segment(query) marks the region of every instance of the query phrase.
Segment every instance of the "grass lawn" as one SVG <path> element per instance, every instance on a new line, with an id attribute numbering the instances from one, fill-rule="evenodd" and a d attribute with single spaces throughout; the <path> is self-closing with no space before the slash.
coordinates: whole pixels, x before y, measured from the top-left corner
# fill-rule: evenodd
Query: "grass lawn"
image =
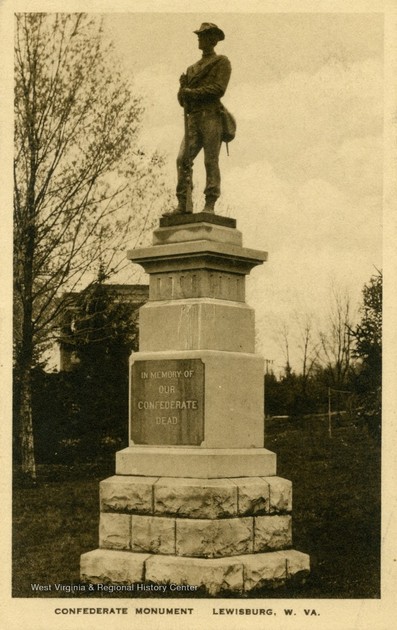
<path id="1" fill-rule="evenodd" d="M 376 598 L 380 596 L 380 449 L 366 431 L 352 426 L 337 428 L 329 439 L 326 425 L 317 419 L 298 428 L 291 427 L 278 430 L 276 426 L 269 426 L 266 447 L 278 454 L 278 475 L 291 480 L 293 484 L 293 547 L 311 555 L 312 573 L 304 586 L 273 590 L 263 590 L 251 593 L 245 598 Z M 38 593 L 31 590 L 31 583 L 52 584 L 79 584 L 79 558 L 82 553 L 98 547 L 99 481 L 114 473 L 114 457 L 109 461 L 66 467 L 39 467 L 40 480 L 36 488 L 15 488 L 13 506 L 14 518 L 13 549 L 13 596 L 18 597 L 71 597 L 67 593 L 57 592 Z M 106 597 L 127 597 L 126 592 Z M 179 596 L 168 592 L 166 597 Z"/>

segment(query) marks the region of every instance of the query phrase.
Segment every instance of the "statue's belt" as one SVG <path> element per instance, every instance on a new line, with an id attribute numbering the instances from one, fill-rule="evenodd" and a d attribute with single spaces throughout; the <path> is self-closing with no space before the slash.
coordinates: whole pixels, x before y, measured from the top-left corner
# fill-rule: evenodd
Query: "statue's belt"
<path id="1" fill-rule="evenodd" d="M 195 103 L 191 103 L 190 107 L 186 108 L 189 114 L 199 113 L 205 111 L 213 113 L 220 113 L 223 107 L 221 102 L 218 98 L 216 101 L 208 102 Z"/>

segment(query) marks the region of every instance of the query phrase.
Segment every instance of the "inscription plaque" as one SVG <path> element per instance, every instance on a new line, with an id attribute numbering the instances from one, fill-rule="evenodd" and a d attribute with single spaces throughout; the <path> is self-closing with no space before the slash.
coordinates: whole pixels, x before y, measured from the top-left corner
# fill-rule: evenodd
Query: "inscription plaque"
<path id="1" fill-rule="evenodd" d="M 131 438 L 135 444 L 160 445 L 200 445 L 204 439 L 204 363 L 199 359 L 188 359 L 184 360 L 158 360 L 134 361 L 131 370 L 130 427 Z"/>

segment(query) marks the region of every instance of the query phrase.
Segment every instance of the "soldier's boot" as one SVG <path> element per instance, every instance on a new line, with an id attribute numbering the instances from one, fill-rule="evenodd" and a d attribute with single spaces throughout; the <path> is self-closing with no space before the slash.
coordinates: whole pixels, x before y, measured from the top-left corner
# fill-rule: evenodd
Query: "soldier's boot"
<path id="1" fill-rule="evenodd" d="M 207 196 L 205 201 L 205 205 L 203 209 L 204 214 L 205 213 L 210 213 L 214 214 L 214 208 L 217 198 L 218 197 L 211 196 Z"/>
<path id="2" fill-rule="evenodd" d="M 186 199 L 187 198 L 179 196 L 181 197 L 178 197 L 178 203 L 177 207 L 173 210 L 169 212 L 163 213 L 162 217 L 163 216 L 169 216 L 177 214 L 182 214 L 186 213 Z"/>
<path id="3" fill-rule="evenodd" d="M 184 197 L 178 197 L 178 204 L 174 210 L 173 210 L 172 214 L 181 214 L 186 213 L 186 198 Z"/>

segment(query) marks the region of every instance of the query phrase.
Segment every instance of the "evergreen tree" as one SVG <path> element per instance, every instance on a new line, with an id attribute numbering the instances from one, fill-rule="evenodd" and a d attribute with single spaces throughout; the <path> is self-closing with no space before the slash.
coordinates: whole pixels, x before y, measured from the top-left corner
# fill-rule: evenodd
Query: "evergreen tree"
<path id="1" fill-rule="evenodd" d="M 363 415 L 369 429 L 374 436 L 380 437 L 381 409 L 382 358 L 382 272 L 378 271 L 363 288 L 363 304 L 361 309 L 362 315 L 361 321 L 352 332 L 355 342 L 354 356 L 360 360 L 355 381 L 356 390 L 363 409 Z"/>

